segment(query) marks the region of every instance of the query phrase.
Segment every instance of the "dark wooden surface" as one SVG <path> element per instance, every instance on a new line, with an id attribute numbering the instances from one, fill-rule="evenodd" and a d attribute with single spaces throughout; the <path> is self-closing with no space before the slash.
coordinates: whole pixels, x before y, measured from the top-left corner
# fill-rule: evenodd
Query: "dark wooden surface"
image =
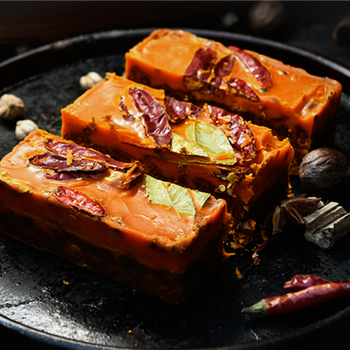
<path id="1" fill-rule="evenodd" d="M 0 2 L 0 61 L 4 61 L 29 48 L 34 48 L 50 42 L 82 34 L 115 29 L 170 27 L 196 28 L 228 31 L 262 37 L 289 44 L 305 49 L 330 59 L 350 69 L 350 31 L 345 25 L 338 33 L 338 39 L 333 38 L 333 33 L 337 26 L 350 12 L 350 2 L 344 1 L 313 1 L 283 2 L 287 12 L 287 17 L 283 26 L 275 32 L 268 34 L 255 33 L 250 27 L 248 21 L 248 13 L 255 2 L 220 1 L 172 2 L 125 1 L 96 2 L 92 1 L 62 2 L 33 2 L 29 1 L 21 2 L 9 2 Z M 347 342 L 350 338 L 348 330 L 348 322 L 344 322 L 317 339 L 313 339 L 311 344 L 290 344 L 294 348 L 298 345 L 335 349 L 348 348 Z M 19 346 L 28 350 L 35 349 L 48 349 L 47 346 L 26 338 L 5 328 L 0 328 L 1 349 L 5 350 Z M 239 21 L 228 27 L 223 25 L 222 18 L 230 12 L 234 13 Z"/>

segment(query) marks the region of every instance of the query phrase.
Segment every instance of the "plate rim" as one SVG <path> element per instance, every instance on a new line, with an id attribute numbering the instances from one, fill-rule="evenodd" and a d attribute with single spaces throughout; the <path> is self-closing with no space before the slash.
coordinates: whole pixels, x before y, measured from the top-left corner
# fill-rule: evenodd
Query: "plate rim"
<path id="1" fill-rule="evenodd" d="M 287 44 L 274 40 L 225 31 L 187 28 L 168 28 L 171 29 L 177 29 L 191 32 L 199 36 L 220 40 L 235 40 L 247 43 L 253 46 L 272 49 L 278 52 L 292 54 L 291 58 L 300 57 L 304 60 L 314 63 L 317 66 L 311 68 L 316 70 L 320 67 L 327 68 L 329 72 L 333 72 L 335 76 L 330 78 L 338 80 L 343 84 L 343 90 L 350 93 L 350 69 L 337 62 L 319 54 L 291 44 Z M 89 51 L 84 51 L 88 46 L 95 45 L 96 43 L 110 40 L 125 39 L 125 40 L 138 37 L 145 37 L 158 28 L 141 28 L 137 29 L 119 29 L 80 35 L 46 44 L 9 58 L 9 59 L 0 62 L 0 73 L 10 70 L 16 70 L 21 62 L 30 62 L 33 57 L 49 55 L 55 53 L 65 52 L 70 53 L 71 48 L 79 45 L 81 50 L 80 56 L 76 55 L 82 59 L 86 59 L 89 55 Z M 24 82 L 26 78 L 22 78 L 10 84 L 6 84 L 6 79 L 0 80 L 0 93 L 4 90 L 11 88 L 16 85 Z M 45 72 L 41 66 L 36 73 L 28 73 L 27 79 Z M 47 63 L 49 69 L 57 68 L 57 59 Z M 12 72 L 11 76 L 15 77 L 16 72 Z M 249 50 L 250 46 L 245 48 Z M 60 60 L 63 57 L 59 56 Z"/>

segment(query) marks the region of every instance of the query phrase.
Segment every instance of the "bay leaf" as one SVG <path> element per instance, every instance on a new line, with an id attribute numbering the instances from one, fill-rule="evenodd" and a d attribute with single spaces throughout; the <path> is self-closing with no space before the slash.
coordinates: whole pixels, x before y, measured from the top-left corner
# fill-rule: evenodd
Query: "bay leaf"
<path id="1" fill-rule="evenodd" d="M 194 195 L 197 202 L 200 206 L 201 207 L 202 207 L 210 196 L 210 194 L 208 193 L 203 192 L 196 190 L 191 190 L 192 194 Z"/>
<path id="2" fill-rule="evenodd" d="M 204 150 L 203 148 L 192 142 L 173 132 L 172 139 L 171 147 L 171 151 L 176 153 L 190 155 L 194 155 L 199 156 L 208 157 L 208 155 Z"/>
<path id="3" fill-rule="evenodd" d="M 218 128 L 206 122 L 193 122 L 187 127 L 186 132 L 186 137 L 192 146 L 192 149 L 196 152 L 191 155 L 200 155 L 205 154 L 211 158 L 213 162 L 217 164 L 232 165 L 236 163 L 236 156 L 234 151 L 228 139 L 224 133 Z M 198 150 L 202 150 L 199 152 Z"/>
<path id="4" fill-rule="evenodd" d="M 179 214 L 195 215 L 196 213 L 195 204 L 194 206 L 193 196 L 198 204 L 202 207 L 206 201 L 210 196 L 210 194 L 190 189 L 168 182 L 162 181 L 148 175 L 145 175 L 145 187 L 148 198 L 150 202 L 154 204 L 165 205 L 171 207 Z"/>

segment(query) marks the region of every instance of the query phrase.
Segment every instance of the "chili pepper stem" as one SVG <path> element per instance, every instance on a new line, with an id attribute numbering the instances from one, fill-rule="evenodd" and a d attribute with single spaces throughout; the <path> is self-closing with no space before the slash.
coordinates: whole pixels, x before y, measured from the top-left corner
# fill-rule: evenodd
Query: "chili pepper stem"
<path id="1" fill-rule="evenodd" d="M 242 309 L 242 313 L 245 313 L 254 314 L 258 316 L 264 316 L 267 314 L 266 305 L 266 301 L 263 299 L 261 300 L 255 304 L 249 307 L 245 308 Z"/>

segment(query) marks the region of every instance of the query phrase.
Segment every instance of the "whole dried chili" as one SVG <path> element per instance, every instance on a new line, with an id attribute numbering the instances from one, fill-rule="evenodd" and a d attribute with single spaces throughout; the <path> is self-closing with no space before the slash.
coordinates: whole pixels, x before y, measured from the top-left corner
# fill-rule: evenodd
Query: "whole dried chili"
<path id="1" fill-rule="evenodd" d="M 184 84 L 188 89 L 193 90 L 199 90 L 207 83 L 209 78 L 211 74 L 211 71 L 213 67 L 213 63 L 215 56 L 214 52 L 211 48 L 203 47 L 196 51 L 195 55 L 189 66 L 188 66 L 184 75 Z"/>
<path id="2" fill-rule="evenodd" d="M 238 151 L 242 153 L 242 157 L 243 161 L 251 161 L 255 157 L 257 153 L 254 135 L 242 117 L 237 114 L 232 114 L 228 112 L 221 108 L 212 106 L 208 106 L 211 117 L 219 127 L 221 127 L 227 136 L 232 146 L 234 146 Z"/>
<path id="3" fill-rule="evenodd" d="M 332 282 L 324 278 L 310 274 L 297 274 L 289 281 L 285 282 L 284 289 L 287 289 L 291 291 L 295 291 L 304 289 L 312 286 L 324 284 Z"/>
<path id="4" fill-rule="evenodd" d="M 169 125 L 168 121 L 168 117 L 164 109 L 160 104 L 150 93 L 143 89 L 135 87 L 129 89 L 129 93 L 133 99 L 133 101 L 138 110 L 142 113 L 141 119 L 146 129 L 146 134 L 148 137 L 152 137 L 159 148 L 167 148 L 170 146 L 172 134 L 172 130 Z"/>
<path id="5" fill-rule="evenodd" d="M 276 296 L 262 299 L 257 303 L 242 310 L 243 313 L 247 313 L 254 314 L 258 316 L 269 316 L 283 314 L 303 309 L 314 306 L 339 297 L 350 295 L 350 282 L 335 283 L 329 282 L 328 283 L 316 284 L 297 291 L 288 293 L 282 296 Z M 310 278 L 308 283 L 316 283 L 320 282 L 319 280 Z"/>
<path id="6" fill-rule="evenodd" d="M 180 101 L 174 98 L 166 97 L 165 100 L 165 108 L 167 113 L 169 117 L 170 122 L 174 124 L 178 123 L 187 118 L 190 118 L 197 119 L 199 114 L 203 110 L 199 107 L 193 104 L 188 102 Z"/>
<path id="7" fill-rule="evenodd" d="M 93 150 L 73 143 L 61 141 L 50 139 L 49 138 L 45 144 L 45 148 L 51 152 L 63 156 L 67 156 L 68 151 L 71 151 L 73 158 L 79 158 L 77 159 L 87 158 L 92 159 L 98 161 L 105 162 L 110 168 L 114 169 L 123 170 L 127 170 L 133 167 L 135 163 L 127 163 L 115 160 L 110 157 L 99 152 Z"/>
<path id="8" fill-rule="evenodd" d="M 103 207 L 97 200 L 92 198 L 81 192 L 76 190 L 73 190 L 63 186 L 59 186 L 56 192 L 53 193 L 53 195 L 59 202 L 83 211 L 89 214 L 94 216 L 103 217 L 107 215 L 106 211 Z"/>
<path id="9" fill-rule="evenodd" d="M 233 55 L 229 55 L 224 57 L 217 62 L 214 67 L 214 77 L 211 81 L 210 83 L 217 88 L 220 88 L 220 86 L 222 82 L 222 78 L 230 74 L 232 70 L 234 63 L 234 57 Z"/>
<path id="10" fill-rule="evenodd" d="M 33 165 L 47 169 L 69 172 L 83 172 L 93 174 L 97 174 L 105 172 L 109 167 L 103 163 L 89 159 L 83 159 L 73 160 L 72 162 L 68 163 L 66 158 L 60 155 L 48 152 L 44 154 L 38 154 L 29 159 L 29 162 Z"/>
<path id="11" fill-rule="evenodd" d="M 259 60 L 254 57 L 247 52 L 237 47 L 233 46 L 229 46 L 228 48 L 233 51 L 252 73 L 255 77 L 260 83 L 263 88 L 271 88 L 272 86 L 272 81 L 271 76 L 268 70 L 261 64 Z"/>
<path id="12" fill-rule="evenodd" d="M 244 97 L 252 101 L 252 102 L 256 102 L 260 101 L 258 96 L 252 88 L 244 81 L 238 78 L 232 78 L 227 81 L 226 82 L 230 89 L 231 93 L 232 93 L 239 96 Z"/>

